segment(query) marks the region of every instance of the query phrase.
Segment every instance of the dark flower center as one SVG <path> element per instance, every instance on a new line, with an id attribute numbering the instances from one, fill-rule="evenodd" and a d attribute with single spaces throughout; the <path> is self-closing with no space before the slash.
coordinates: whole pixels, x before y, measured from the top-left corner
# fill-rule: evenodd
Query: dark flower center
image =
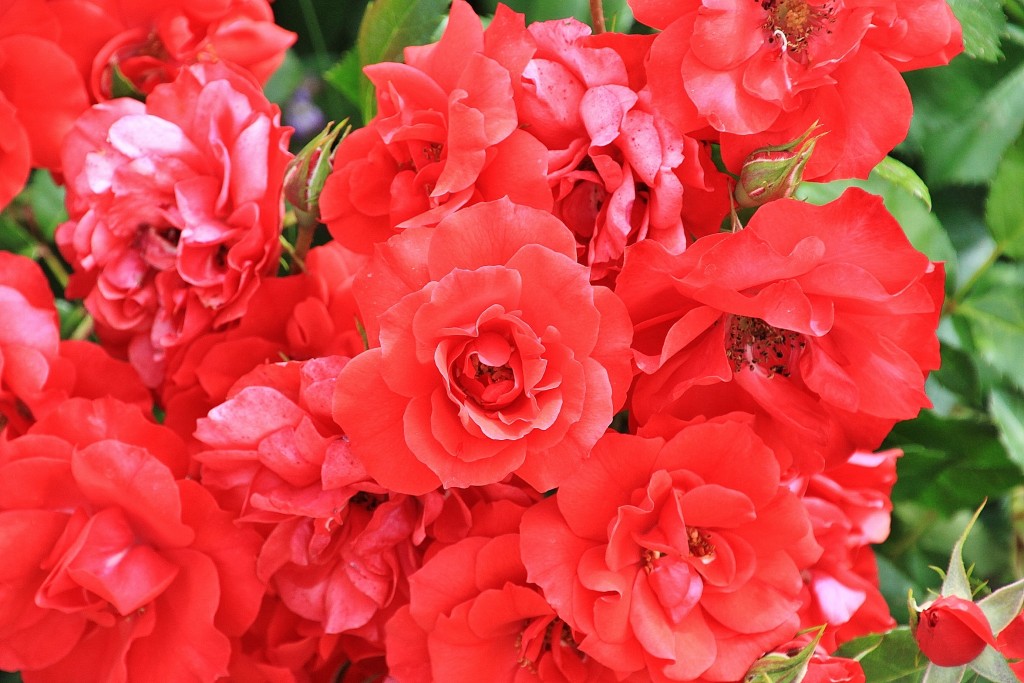
<path id="1" fill-rule="evenodd" d="M 820 6 L 811 4 L 805 0 L 757 0 L 761 6 L 768 14 L 768 19 L 763 26 L 769 34 L 769 43 L 782 42 L 782 50 L 794 53 L 801 53 L 806 47 L 810 38 L 824 29 L 827 34 L 832 32 L 827 26 L 835 22 L 835 10 L 831 2 L 826 2 Z"/>
<path id="2" fill-rule="evenodd" d="M 695 528 L 687 527 L 687 533 L 689 549 L 691 555 L 698 558 L 705 564 L 709 563 L 715 559 L 716 548 L 711 541 L 711 536 L 708 532 Z"/>
<path id="3" fill-rule="evenodd" d="M 789 377 L 791 373 L 791 366 L 795 362 L 799 352 L 807 344 L 800 333 L 772 327 L 763 320 L 742 316 L 733 316 L 726 343 L 726 355 L 732 363 L 734 372 L 739 372 L 745 367 L 752 371 L 759 367 L 770 378 L 778 375 Z"/>

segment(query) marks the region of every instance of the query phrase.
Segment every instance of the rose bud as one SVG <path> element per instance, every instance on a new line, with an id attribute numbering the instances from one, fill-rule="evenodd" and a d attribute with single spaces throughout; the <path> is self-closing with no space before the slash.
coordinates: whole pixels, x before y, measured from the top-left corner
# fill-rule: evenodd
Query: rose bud
<path id="1" fill-rule="evenodd" d="M 912 628 L 919 647 L 930 661 L 938 666 L 953 667 L 967 664 L 980 655 L 986 646 L 996 644 L 991 628 L 981 608 L 971 601 L 951 595 L 939 598 L 912 615 Z"/>
<path id="2" fill-rule="evenodd" d="M 347 128 L 347 119 L 337 124 L 331 122 L 318 134 L 293 158 L 286 171 L 284 186 L 285 197 L 294 207 L 303 212 L 319 216 L 319 196 L 332 167 L 330 161 L 336 142 L 346 134 L 343 130 Z"/>
<path id="3" fill-rule="evenodd" d="M 763 147 L 752 152 L 743 163 L 735 193 L 736 201 L 740 207 L 753 208 L 774 200 L 791 197 L 802 180 L 804 170 L 818 140 L 825 133 L 811 134 L 819 127 L 816 122 L 800 137 L 783 145 Z"/>

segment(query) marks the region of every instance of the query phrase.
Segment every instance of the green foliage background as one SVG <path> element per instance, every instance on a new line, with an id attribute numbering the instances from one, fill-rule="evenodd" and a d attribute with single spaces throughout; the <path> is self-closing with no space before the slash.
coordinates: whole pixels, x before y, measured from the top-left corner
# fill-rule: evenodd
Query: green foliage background
<path id="1" fill-rule="evenodd" d="M 891 537 L 878 551 L 881 586 L 896 619 L 907 622 L 906 595 L 910 587 L 922 603 L 941 580 L 933 567 L 945 567 L 951 548 L 975 508 L 989 500 L 963 552 L 976 580 L 990 582 L 982 593 L 1024 576 L 1024 135 L 1024 5 L 1021 0 L 950 0 L 964 28 L 965 50 L 950 66 L 905 74 L 916 106 L 909 138 L 867 180 L 804 186 L 802 196 L 812 202 L 828 201 L 852 183 L 882 195 L 917 247 L 947 265 L 947 300 L 940 328 L 943 367 L 930 378 L 927 389 L 935 407 L 896 427 L 885 446 L 902 448 Z M 299 41 L 266 91 L 294 119 L 307 102 L 296 95 L 307 92 L 330 119 L 348 118 L 355 127 L 373 115 L 373 92 L 360 70 L 364 64 L 400 59 L 403 46 L 431 42 L 441 33 L 447 0 L 277 0 L 273 7 L 279 23 L 299 33 Z M 37 174 L 22 196 L 0 216 L 0 248 L 55 263 L 51 235 L 62 218 L 62 191 L 44 174 Z M 923 664 L 906 630 L 886 636 L 863 660 L 869 682 L 920 680 Z M 535 21 L 571 15 L 587 20 L 588 0 L 511 0 L 508 5 Z M 605 0 L 605 14 L 610 30 L 637 30 L 625 0 Z M 75 304 L 58 301 L 65 337 L 83 333 L 84 312 Z M 483 15 L 494 12 L 495 0 L 477 0 L 473 6 Z M 60 267 L 49 267 L 56 289 L 62 285 Z M 0 683 L 18 680 L 16 674 L 0 674 Z"/>

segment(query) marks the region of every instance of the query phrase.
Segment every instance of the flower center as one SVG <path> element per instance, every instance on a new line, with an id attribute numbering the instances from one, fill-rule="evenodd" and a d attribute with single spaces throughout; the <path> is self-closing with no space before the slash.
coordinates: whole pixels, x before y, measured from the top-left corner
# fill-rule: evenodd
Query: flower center
<path id="1" fill-rule="evenodd" d="M 800 53 L 805 49 L 811 36 L 824 29 L 826 33 L 832 33 L 826 26 L 835 22 L 835 9 L 830 1 L 819 6 L 810 4 L 807 0 L 757 0 L 768 14 L 768 18 L 763 26 L 769 34 L 768 43 L 781 42 L 783 52 Z"/>
<path id="2" fill-rule="evenodd" d="M 711 540 L 710 534 L 697 528 L 687 527 L 687 533 L 688 543 L 690 554 L 698 559 L 704 564 L 708 564 L 714 560 L 716 555 L 716 549 Z"/>
<path id="3" fill-rule="evenodd" d="M 726 355 L 733 365 L 734 372 L 739 372 L 745 367 L 752 371 L 759 367 L 769 379 L 777 375 L 790 377 L 792 364 L 796 361 L 800 349 L 804 348 L 806 343 L 800 333 L 773 327 L 761 319 L 742 316 L 733 316 L 726 344 Z"/>
<path id="4" fill-rule="evenodd" d="M 567 648 L 579 654 L 578 646 L 572 637 L 571 631 L 561 619 L 554 617 L 544 625 L 545 618 L 527 620 L 523 630 L 516 636 L 515 647 L 518 665 L 536 674 L 536 664 L 543 655 L 551 651 L 554 644 L 562 648 Z M 538 631 L 540 626 L 544 626 L 543 632 Z"/>

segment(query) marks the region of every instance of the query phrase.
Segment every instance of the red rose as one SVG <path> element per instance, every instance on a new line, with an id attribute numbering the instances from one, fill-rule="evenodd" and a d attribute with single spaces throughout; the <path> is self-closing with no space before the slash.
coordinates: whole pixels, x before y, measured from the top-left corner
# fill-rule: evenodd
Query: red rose
<path id="1" fill-rule="evenodd" d="M 258 538 L 250 531 L 239 530 L 199 483 L 179 478 L 188 465 L 183 445 L 169 430 L 147 421 L 137 409 L 109 399 L 91 401 L 72 399 L 33 426 L 28 434 L 8 442 L 0 440 L 0 545 L 5 561 L 0 586 L 0 669 L 22 670 L 25 680 L 127 681 L 132 680 L 213 679 L 227 673 L 231 636 L 240 636 L 255 618 L 264 585 L 256 579 L 253 559 Z"/>
<path id="2" fill-rule="evenodd" d="M 864 176 L 906 136 L 912 111 L 909 93 L 899 72 L 946 63 L 962 49 L 960 26 L 946 2 L 931 0 L 878 0 L 871 2 L 824 2 L 820 0 L 768 0 L 764 2 L 695 0 L 671 4 L 652 0 L 630 0 L 638 19 L 663 30 L 652 46 L 648 67 L 656 104 L 680 121 L 684 132 L 710 127 L 721 133 L 723 159 L 735 171 L 752 149 L 793 141 L 817 121 L 829 132 L 820 140 L 804 174 L 808 180 Z"/>
<path id="3" fill-rule="evenodd" d="M 526 582 L 526 574 L 518 555 L 519 537 L 513 533 L 493 537 L 471 537 L 437 552 L 411 579 L 410 605 L 401 609 L 387 624 L 387 658 L 391 676 L 406 683 L 428 683 L 432 681 L 477 681 L 520 683 L 528 681 L 612 683 L 623 679 L 575 648 L 574 635 L 535 588 Z"/>
<path id="4" fill-rule="evenodd" d="M 801 620 L 804 627 L 811 628 L 824 624 L 828 626 L 820 641 L 825 650 L 832 651 L 848 640 L 874 632 L 885 632 L 896 624 L 879 589 L 877 566 L 871 544 L 881 543 L 888 537 L 892 505 L 889 496 L 896 479 L 896 459 L 902 452 L 890 450 L 875 454 L 859 452 L 852 455 L 846 463 L 810 477 L 806 483 L 802 500 L 810 515 L 816 540 L 825 549 L 820 559 L 804 573 L 807 589 L 807 599 L 801 611 Z"/>
<path id="5" fill-rule="evenodd" d="M 63 28 L 61 46 L 75 60 L 95 102 L 113 98 L 114 68 L 140 93 L 150 94 L 155 86 L 175 79 L 182 68 L 201 61 L 224 60 L 251 72 L 260 82 L 266 82 L 282 61 L 286 50 L 296 39 L 295 34 L 275 25 L 268 0 L 227 0 L 215 3 L 205 3 L 192 0 L 135 0 L 129 4 L 112 0 L 63 0 L 49 3 Z"/>
<path id="6" fill-rule="evenodd" d="M 452 5 L 447 27 L 438 44 L 406 48 L 404 63 L 381 63 L 366 67 L 366 73 L 377 89 L 377 116 L 341 141 L 333 158 L 333 168 L 320 197 L 321 214 L 333 237 L 348 248 L 367 253 L 398 230 L 418 226 L 430 226 L 463 206 L 507 196 L 517 203 L 549 209 L 552 201 L 545 176 L 547 150 L 532 135 L 520 129 L 513 97 L 513 85 L 532 50 L 520 16 L 501 6 L 486 32 L 482 30 L 479 18 L 466 2 L 458 0 Z"/>
<path id="7" fill-rule="evenodd" d="M 446 218 L 434 229 L 407 230 L 380 247 L 356 285 L 356 295 L 373 348 L 353 359 L 340 376 L 334 414 L 370 475 L 388 489 L 419 494 L 439 486 L 463 487 L 498 482 L 513 472 L 541 492 L 559 485 L 606 430 L 622 400 L 631 375 L 627 351 L 629 326 L 620 302 L 607 288 L 591 286 L 587 269 L 576 262 L 575 242 L 567 227 L 546 213 L 504 200 L 471 206 Z"/>
<path id="8" fill-rule="evenodd" d="M 537 50 L 523 70 L 517 105 L 522 125 L 549 148 L 547 178 L 555 199 L 553 213 L 572 229 L 580 246 L 581 261 L 591 267 L 593 281 L 612 280 L 620 267 L 626 245 L 645 238 L 659 241 L 671 252 L 682 252 L 690 235 L 716 232 L 729 206 L 724 177 L 715 170 L 708 154 L 694 139 L 684 135 L 650 103 L 650 94 L 630 83 L 634 73 L 642 73 L 642 64 L 633 57 L 643 54 L 650 38 L 617 34 L 603 35 L 599 42 L 589 39 L 590 27 L 570 19 L 534 23 L 528 28 Z"/>
<path id="9" fill-rule="evenodd" d="M 25 184 L 31 167 L 45 167 L 55 171 L 60 171 L 60 144 L 78 114 L 89 105 L 84 84 L 72 61 L 62 50 L 60 31 L 52 11 L 52 4 L 41 0 L 18 0 L 0 5 L 0 209 L 7 205 Z"/>
<path id="10" fill-rule="evenodd" d="M 290 155 L 286 148 L 290 129 L 280 128 L 278 107 L 267 102 L 255 81 L 221 64 L 200 64 L 183 71 L 175 82 L 157 87 L 145 103 L 123 98 L 95 106 L 78 120 L 64 147 L 70 220 L 57 230 L 58 245 L 76 270 L 67 289 L 70 296 L 84 296 L 101 332 L 128 337 L 128 356 L 151 387 L 160 384 L 166 349 L 186 343 L 207 330 L 220 328 L 241 318 L 261 278 L 276 271 L 282 210 L 281 183 Z"/>
<path id="11" fill-rule="evenodd" d="M 739 680 L 763 652 L 796 633 L 802 583 L 801 574 L 821 553 L 800 500 L 780 482 L 777 460 L 759 438 L 744 424 L 724 422 L 689 426 L 669 441 L 609 433 L 595 446 L 590 458 L 550 497 L 526 512 L 523 520 L 521 550 L 530 581 L 537 583 L 560 617 L 578 634 L 579 649 L 619 673 L 647 671 L 654 680 Z"/>
<path id="12" fill-rule="evenodd" d="M 987 645 L 996 646 L 996 641 L 986 617 L 981 608 L 971 601 L 951 595 L 941 597 L 924 606 L 917 616 L 914 636 L 923 654 L 933 663 L 940 666 L 953 667 L 965 665 L 980 655 Z"/>
<path id="13" fill-rule="evenodd" d="M 780 200 L 761 206 L 744 230 L 699 238 L 684 254 L 672 255 L 651 241 L 632 246 L 615 288 L 635 322 L 634 350 L 642 374 L 635 384 L 630 417 L 642 424 L 661 411 L 685 420 L 742 411 L 755 415 L 756 428 L 795 476 L 821 471 L 823 463 L 840 464 L 854 451 L 876 449 L 896 421 L 911 418 L 930 403 L 924 391 L 925 376 L 939 364 L 936 330 L 943 294 L 943 269 L 912 247 L 880 199 L 853 187 L 832 203 L 818 207 L 794 200 Z"/>

